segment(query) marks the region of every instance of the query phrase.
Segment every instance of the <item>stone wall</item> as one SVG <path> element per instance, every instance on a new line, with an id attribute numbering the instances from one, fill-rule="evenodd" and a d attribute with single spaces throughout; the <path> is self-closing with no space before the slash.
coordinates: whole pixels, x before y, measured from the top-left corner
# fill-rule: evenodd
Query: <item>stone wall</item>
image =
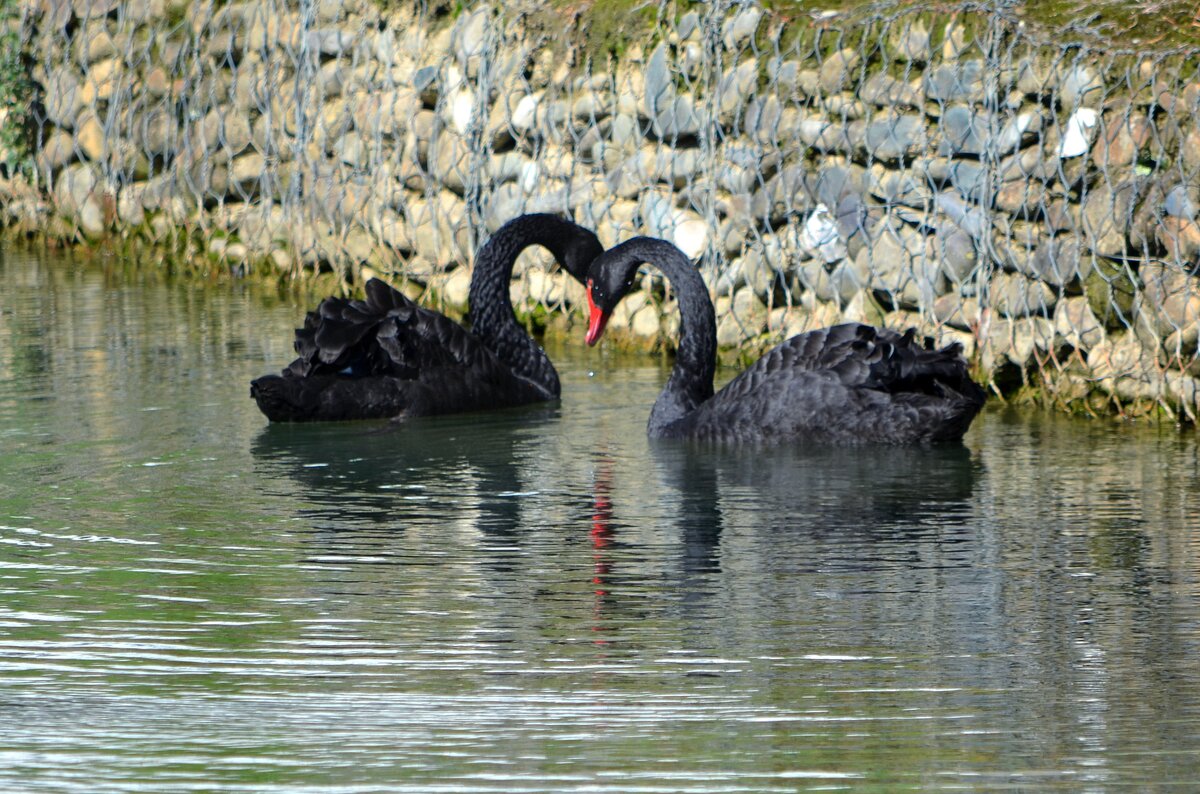
<path id="1" fill-rule="evenodd" d="M 480 4 L 455 15 L 450 4 L 251 0 L 225 4 L 171 0 L 44 0 L 27 8 L 26 39 L 38 89 L 36 175 L 31 185 L 6 182 L 3 206 L 10 227 L 81 242 L 116 236 L 174 245 L 231 267 L 297 274 L 329 269 L 355 284 L 368 267 L 454 308 L 464 303 L 472 251 L 488 232 L 522 211 L 560 211 L 595 229 L 607 246 L 642 232 L 672 239 L 699 262 L 716 300 L 722 346 L 749 354 L 795 332 L 847 319 L 916 328 L 940 341 L 960 340 L 998 393 L 1032 395 L 1071 408 L 1194 417 L 1197 409 L 1200 236 L 1200 59 L 1195 52 L 1115 52 L 1039 36 L 1003 9 L 912 7 L 863 15 L 789 18 L 747 2 L 667 3 L 612 54 L 588 48 L 584 18 L 537 3 Z M 529 255 L 513 286 L 517 305 L 578 317 L 582 290 Z M 651 275 L 611 326 L 669 346 L 678 325 L 668 291 Z"/>

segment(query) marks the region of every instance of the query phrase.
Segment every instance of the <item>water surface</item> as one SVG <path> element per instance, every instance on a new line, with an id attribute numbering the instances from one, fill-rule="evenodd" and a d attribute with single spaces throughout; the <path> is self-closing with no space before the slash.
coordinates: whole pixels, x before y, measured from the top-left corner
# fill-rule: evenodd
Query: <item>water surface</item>
<path id="1" fill-rule="evenodd" d="M 248 380 L 284 365 L 304 307 L 233 285 L 199 287 L 12 251 L 0 255 L 0 791 L 388 791 L 639 792 L 1193 789 L 1200 784 L 1200 618 L 1195 433 L 989 408 L 959 447 L 924 450 L 711 450 L 648 443 L 643 423 L 665 372 L 656 360 L 555 349 L 565 391 L 560 405 L 409 422 L 269 427 L 248 397 Z"/>

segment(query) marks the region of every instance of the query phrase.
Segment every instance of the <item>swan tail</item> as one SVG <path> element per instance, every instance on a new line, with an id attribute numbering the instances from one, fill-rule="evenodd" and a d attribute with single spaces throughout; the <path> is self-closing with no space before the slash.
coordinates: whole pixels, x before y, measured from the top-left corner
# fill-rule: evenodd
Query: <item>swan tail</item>
<path id="1" fill-rule="evenodd" d="M 371 375 L 395 374 L 393 363 L 376 342 L 376 336 L 382 324 L 392 317 L 406 319 L 417 310 L 416 305 L 401 293 L 378 279 L 370 279 L 365 286 L 366 300 L 356 300 L 333 297 L 324 299 L 315 310 L 306 315 L 303 328 L 296 328 L 294 346 L 298 357 L 284 371 L 285 375 L 299 377 L 339 373 L 356 377 Z"/>

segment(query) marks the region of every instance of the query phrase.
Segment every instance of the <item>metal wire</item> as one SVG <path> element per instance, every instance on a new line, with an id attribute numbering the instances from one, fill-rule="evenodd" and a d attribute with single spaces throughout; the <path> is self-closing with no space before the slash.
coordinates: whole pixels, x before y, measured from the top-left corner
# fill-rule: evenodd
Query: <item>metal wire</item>
<path id="1" fill-rule="evenodd" d="M 1197 49 L 1142 50 L 1109 44 L 1093 19 L 1078 20 L 1047 35 L 1024 23 L 1011 2 L 874 6 L 850 13 L 787 16 L 746 2 L 649 3 L 642 9 L 644 29 L 606 49 L 576 43 L 563 30 L 589 21 L 534 3 L 474 6 L 456 14 L 448 4 L 257 0 L 246 3 L 48 3 L 22 22 L 39 98 L 33 109 L 37 178 L 63 236 L 143 235 L 160 242 L 184 233 L 231 266 L 335 271 L 358 280 L 366 267 L 461 307 L 474 248 L 505 220 L 524 211 L 560 211 L 597 230 L 606 246 L 638 233 L 670 238 L 697 260 L 716 298 L 722 345 L 752 352 L 795 332 L 845 319 L 916 328 L 938 343 L 962 342 L 997 393 L 1031 395 L 1069 408 L 1134 413 L 1156 409 L 1194 420 L 1197 407 L 1200 239 L 1200 60 Z M 668 293 L 653 274 L 614 325 L 671 344 L 677 326 Z M 583 298 L 578 284 L 523 266 L 516 302 L 523 311 L 567 312 Z M 10 220 L 31 210 L 10 199 Z"/>

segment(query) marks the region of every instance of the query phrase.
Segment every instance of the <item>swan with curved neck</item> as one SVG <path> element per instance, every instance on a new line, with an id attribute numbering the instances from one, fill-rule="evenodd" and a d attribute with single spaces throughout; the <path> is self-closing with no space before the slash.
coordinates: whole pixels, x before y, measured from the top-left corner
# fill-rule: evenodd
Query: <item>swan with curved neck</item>
<path id="1" fill-rule="evenodd" d="M 380 280 L 372 279 L 365 284 L 366 300 L 325 299 L 296 332 L 297 359 L 279 374 L 253 380 L 250 394 L 270 421 L 320 421 L 429 415 L 496 408 L 554 399 L 561 393 L 558 375 L 546 353 L 515 320 L 508 287 L 516 260 L 524 249 L 534 244 L 546 247 L 569 275 L 582 282 L 590 262 L 604 250 L 593 232 L 551 214 L 529 214 L 513 219 L 496 231 L 478 250 L 468 296 L 473 324 L 471 332 L 439 313 L 421 307 Z"/>
<path id="2" fill-rule="evenodd" d="M 714 394 L 713 385 L 716 363 L 716 324 L 712 302 L 699 272 L 683 252 L 669 242 L 641 236 L 614 247 L 593 260 L 588 276 L 589 323 L 587 343 L 597 343 L 616 304 L 632 289 L 637 270 L 644 263 L 658 268 L 669 280 L 679 305 L 681 329 L 675 364 L 667 382 L 651 410 L 647 431 L 652 438 L 687 438 L 720 442 L 786 443 L 804 441 L 845 444 L 868 443 L 908 444 L 960 440 L 983 404 L 985 393 L 969 376 L 958 344 L 935 350 L 920 346 L 912 335 L 851 323 L 801 334 L 784 341 Z"/>

